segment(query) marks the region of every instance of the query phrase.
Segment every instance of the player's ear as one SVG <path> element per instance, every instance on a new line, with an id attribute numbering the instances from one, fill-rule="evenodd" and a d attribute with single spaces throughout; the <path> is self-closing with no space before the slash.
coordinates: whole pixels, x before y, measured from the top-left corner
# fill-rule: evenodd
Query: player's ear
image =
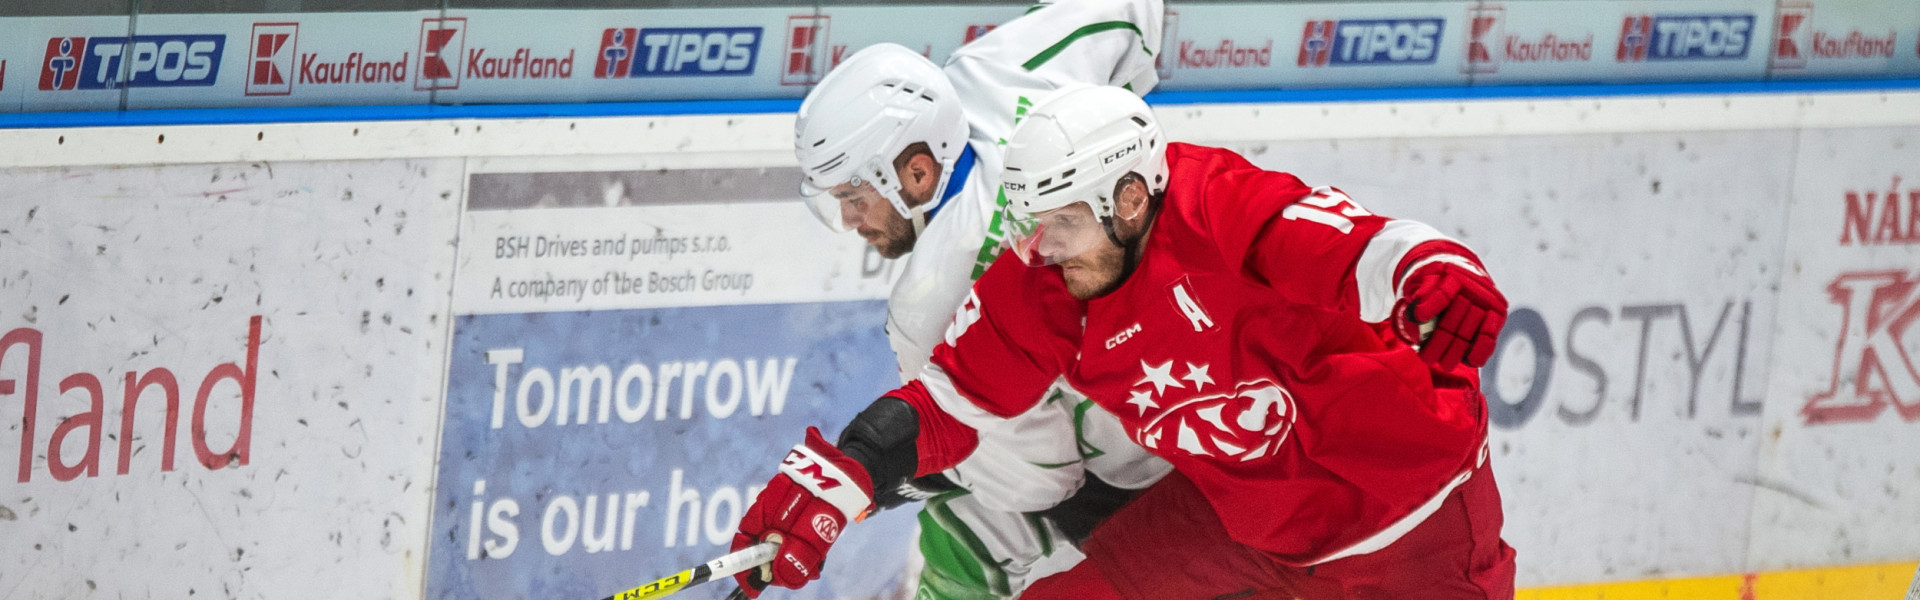
<path id="1" fill-rule="evenodd" d="M 1143 219 L 1148 207 L 1149 195 L 1144 181 L 1138 175 L 1129 175 L 1120 181 L 1115 192 L 1115 213 L 1121 220 L 1131 224 L 1136 224 Z"/>
<path id="2" fill-rule="evenodd" d="M 908 195 L 917 200 L 909 203 L 916 205 L 931 199 L 934 192 L 933 187 L 937 185 L 941 174 L 941 166 L 923 143 L 911 146 L 906 150 L 903 159 L 896 162 L 895 168 Z"/>

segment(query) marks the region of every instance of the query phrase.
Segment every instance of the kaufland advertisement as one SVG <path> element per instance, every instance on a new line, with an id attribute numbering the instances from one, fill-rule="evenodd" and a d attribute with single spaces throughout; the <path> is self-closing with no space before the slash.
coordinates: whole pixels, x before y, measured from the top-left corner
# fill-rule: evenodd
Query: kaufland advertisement
<path id="1" fill-rule="evenodd" d="M 1914 10 L 1893 10 L 1889 7 L 1858 3 L 1782 0 L 1773 23 L 1774 40 L 1769 52 L 1773 76 L 1782 78 L 1797 77 L 1850 75 L 1897 69 L 1920 53 L 1920 15 Z"/>
<path id="2" fill-rule="evenodd" d="M 548 11 L 515 9 L 356 13 L 145 15 L 132 24 L 127 17 L 0 17 L 0 111 L 272 105 L 540 102 L 797 97 L 848 54 L 874 42 L 899 42 L 940 62 L 962 43 L 1021 13 L 1018 7 L 915 6 L 911 7 L 749 8 Z M 1890 0 L 1676 0 L 1654 4 L 1605 0 L 1510 2 L 1438 2 L 1188 5 L 1173 6 L 1160 53 L 1164 90 L 1664 81 L 1725 81 L 1820 77 L 1908 77 L 1920 75 L 1920 5 Z"/>

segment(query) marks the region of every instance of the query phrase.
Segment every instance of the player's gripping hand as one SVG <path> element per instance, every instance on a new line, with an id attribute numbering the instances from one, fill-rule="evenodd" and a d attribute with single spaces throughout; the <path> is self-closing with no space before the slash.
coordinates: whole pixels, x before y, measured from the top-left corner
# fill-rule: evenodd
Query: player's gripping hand
<path id="1" fill-rule="evenodd" d="M 1399 288 L 1400 298 L 1394 309 L 1394 330 L 1400 338 L 1417 347 L 1422 359 L 1442 369 L 1451 369 L 1462 363 L 1475 368 L 1483 366 L 1492 355 L 1507 315 L 1508 303 L 1479 262 L 1463 249 L 1452 244 L 1441 243 L 1418 246 L 1403 260 Z"/>
<path id="2" fill-rule="evenodd" d="M 865 468 L 824 440 L 816 428 L 809 427 L 804 443 L 794 447 L 786 456 L 777 473 L 744 514 L 731 548 L 736 551 L 767 539 L 781 544 L 771 564 L 734 575 L 749 598 L 757 598 L 767 584 L 796 589 L 819 577 L 825 555 L 847 524 L 862 519 L 873 504 L 872 484 Z"/>

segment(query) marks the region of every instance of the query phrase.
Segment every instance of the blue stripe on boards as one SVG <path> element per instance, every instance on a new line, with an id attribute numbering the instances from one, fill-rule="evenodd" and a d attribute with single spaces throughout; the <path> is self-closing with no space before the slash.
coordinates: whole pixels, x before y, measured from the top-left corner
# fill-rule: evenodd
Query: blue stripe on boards
<path id="1" fill-rule="evenodd" d="M 800 99 L 752 99 L 595 103 L 342 106 L 308 107 L 269 107 L 18 113 L 0 113 L 0 128 L 48 128 L 122 126 L 238 124 L 455 119 L 502 119 L 791 113 L 797 111 Z M 1179 91 L 1151 93 L 1145 98 L 1154 105 L 1418 101 L 1547 98 L 1905 91 L 1920 89 L 1920 79 L 1687 83 L 1535 85 L 1410 88 Z"/>

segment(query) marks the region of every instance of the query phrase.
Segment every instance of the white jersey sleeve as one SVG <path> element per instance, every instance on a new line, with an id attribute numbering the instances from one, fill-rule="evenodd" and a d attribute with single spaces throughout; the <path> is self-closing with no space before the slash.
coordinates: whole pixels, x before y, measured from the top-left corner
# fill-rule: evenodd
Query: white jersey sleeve
<path id="1" fill-rule="evenodd" d="M 1161 49 L 1166 10 L 1162 0 L 1063 0 L 1043 5 L 960 48 L 948 59 L 945 69 L 961 97 L 976 146 L 1000 143 L 1009 136 L 1025 106 L 1056 89 L 1075 84 L 1122 86 L 1144 96 L 1159 82 L 1155 61 Z M 1002 163 L 996 151 L 986 164 L 996 176 Z"/>
<path id="2" fill-rule="evenodd" d="M 905 262 L 889 299 L 887 332 L 905 381 L 921 373 L 974 282 L 1001 251 L 999 173 L 1004 163 L 1002 142 L 1029 104 L 1055 89 L 1076 84 L 1126 85 L 1143 95 L 1157 83 L 1154 60 L 1160 46 L 1165 7 L 1160 0 L 1065 0 L 1037 8 L 959 49 L 944 68 L 956 88 L 971 130 L 969 141 L 976 162 L 922 233 Z M 1005 419 L 990 416 L 968 423 L 982 434 L 976 452 L 946 475 L 974 492 L 983 504 L 999 510 L 1032 511 L 1049 507 L 1079 489 L 1086 447 L 1098 447 L 1103 478 L 1134 484 L 1159 478 L 1168 468 L 1120 435 L 1099 435 L 1119 428 L 1079 427 L 1086 419 L 1080 396 L 1060 385 L 1028 412 Z"/>
<path id="3" fill-rule="evenodd" d="M 948 199 L 925 230 L 904 265 L 889 302 L 888 334 L 900 363 L 903 381 L 914 377 L 924 365 L 972 283 L 998 255 L 1001 243 L 999 173 L 1004 164 L 1002 143 L 1029 105 L 1053 90 L 1076 84 L 1128 85 L 1143 95 L 1158 82 L 1154 61 L 1161 42 L 1165 11 L 1162 0 L 1064 0 L 1042 5 L 958 49 L 944 69 L 956 90 L 970 127 L 969 144 L 977 160 L 954 198 Z"/>

